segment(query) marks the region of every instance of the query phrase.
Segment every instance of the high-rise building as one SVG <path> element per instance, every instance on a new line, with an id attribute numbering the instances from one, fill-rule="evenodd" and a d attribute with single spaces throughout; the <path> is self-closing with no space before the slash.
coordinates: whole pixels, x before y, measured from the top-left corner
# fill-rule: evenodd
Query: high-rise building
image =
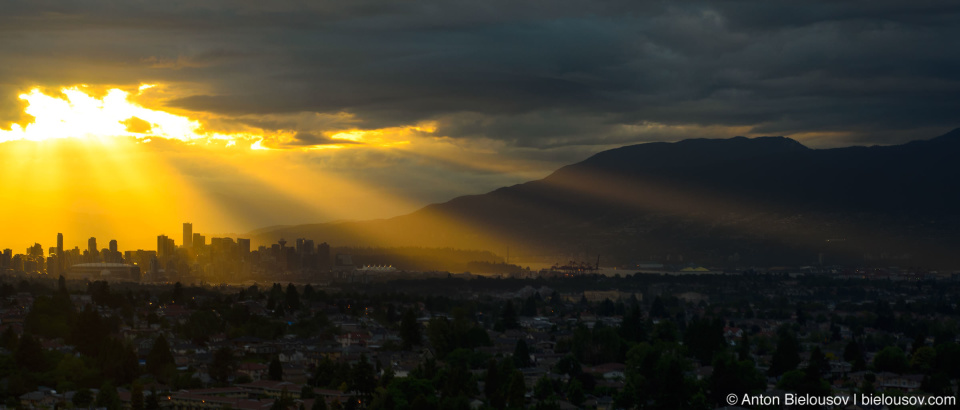
<path id="1" fill-rule="evenodd" d="M 118 244 L 116 240 L 111 240 L 109 243 L 109 249 L 111 253 L 117 253 L 118 251 Z"/>
<path id="2" fill-rule="evenodd" d="M 88 250 L 92 256 L 92 254 L 96 254 L 98 253 L 97 242 L 95 237 L 91 237 L 88 241 Z"/>
<path id="3" fill-rule="evenodd" d="M 287 267 L 286 252 L 286 248 L 285 246 L 287 242 L 282 238 L 278 241 L 279 247 L 276 252 L 276 258 L 280 268 L 285 271 Z"/>
<path id="4" fill-rule="evenodd" d="M 183 223 L 183 239 L 182 246 L 189 249 L 193 247 L 193 234 L 192 223 Z"/>
<path id="5" fill-rule="evenodd" d="M 318 267 L 322 270 L 328 270 L 332 267 L 331 254 L 331 250 L 329 245 L 325 241 L 317 246 L 317 259 Z"/>
<path id="6" fill-rule="evenodd" d="M 173 239 L 169 238 L 165 235 L 159 235 L 157 238 L 157 254 L 161 261 L 171 258 L 175 255 L 175 244 Z"/>
<path id="7" fill-rule="evenodd" d="M 0 256 L 0 267 L 6 269 L 11 267 L 13 254 L 13 250 L 8 248 L 3 250 L 2 256 Z"/>
<path id="8" fill-rule="evenodd" d="M 192 236 L 192 247 L 196 248 L 200 248 L 206 245 L 206 238 L 205 236 L 198 233 L 194 233 Z"/>
<path id="9" fill-rule="evenodd" d="M 57 243 L 56 252 L 57 256 L 58 272 L 60 273 L 64 272 L 64 268 L 65 260 L 63 244 L 63 234 L 58 232 L 57 237 Z"/>
<path id="10" fill-rule="evenodd" d="M 239 251 L 244 258 L 250 253 L 250 239 L 242 238 L 237 238 L 237 242 Z"/>

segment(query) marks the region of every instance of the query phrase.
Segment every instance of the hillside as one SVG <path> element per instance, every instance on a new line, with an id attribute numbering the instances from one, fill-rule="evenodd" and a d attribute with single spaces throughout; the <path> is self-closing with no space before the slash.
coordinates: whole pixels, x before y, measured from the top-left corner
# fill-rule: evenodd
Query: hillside
<path id="1" fill-rule="evenodd" d="M 285 237 L 309 237 L 343 245 L 426 246 L 487 249 L 502 254 L 509 247 L 522 258 L 545 260 L 603 254 L 607 263 L 626 264 L 642 260 L 715 264 L 849 263 L 887 265 L 955 266 L 960 259 L 953 255 L 960 241 L 960 171 L 953 160 L 960 154 L 960 128 L 940 137 L 896 146 L 851 147 L 832 149 L 810 149 L 789 138 L 777 137 L 684 140 L 679 142 L 639 144 L 601 152 L 583 161 L 562 168 L 543 179 L 427 206 L 413 213 L 384 220 L 291 226 L 276 230 L 262 230 L 255 239 L 266 242 Z"/>

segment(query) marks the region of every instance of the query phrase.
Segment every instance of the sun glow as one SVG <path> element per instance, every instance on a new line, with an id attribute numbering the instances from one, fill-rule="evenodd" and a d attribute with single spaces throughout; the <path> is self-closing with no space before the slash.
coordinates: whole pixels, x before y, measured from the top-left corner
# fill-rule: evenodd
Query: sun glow
<path id="1" fill-rule="evenodd" d="M 215 138 L 223 136 L 205 134 L 200 123 L 188 118 L 161 111 L 145 108 L 128 100 L 129 93 L 119 89 L 110 89 L 104 97 L 98 99 L 78 87 L 60 89 L 63 98 L 48 95 L 36 88 L 18 96 L 27 102 L 26 113 L 34 117 L 34 121 L 24 126 L 12 123 L 10 131 L 0 130 L 0 142 L 19 140 L 39 141 L 62 138 L 101 139 L 113 137 L 162 138 L 186 141 L 204 138 Z"/>
<path id="2" fill-rule="evenodd" d="M 382 149 L 401 155 L 400 146 L 429 141 L 435 125 L 398 126 L 379 129 L 360 129 L 351 121 L 340 121 L 335 125 L 311 123 L 309 114 L 299 113 L 269 117 L 229 117 L 206 112 L 184 112 L 163 108 L 163 98 L 181 97 L 164 85 L 145 84 L 121 88 L 73 86 L 52 91 L 40 88 L 27 89 L 21 95 L 27 120 L 0 126 L 0 175 L 11 176 L 0 194 L 0 213 L 20 216 L 9 219 L 0 241 L 24 240 L 17 232 L 40 232 L 39 237 L 50 237 L 61 231 L 72 238 L 109 235 L 127 246 L 150 247 L 156 236 L 186 220 L 202 221 L 208 232 L 237 232 L 275 224 L 391 216 L 415 210 L 420 204 L 340 170 L 379 164 L 383 157 L 363 152 Z M 252 124 L 285 124 L 284 129 L 265 129 Z M 376 232 L 355 232 L 356 237 L 377 238 Z M 334 114 L 349 119 L 350 114 Z M 327 192 L 338 192 L 334 199 Z M 305 187 L 323 187 L 322 191 Z"/>
<path id="3" fill-rule="evenodd" d="M 109 89 L 100 99 L 85 85 L 61 88 L 58 95 L 34 88 L 18 97 L 27 103 L 24 112 L 33 117 L 33 121 L 25 125 L 14 123 L 6 130 L 0 128 L 0 143 L 19 140 L 40 141 L 69 138 L 107 142 L 115 138 L 135 138 L 144 144 L 158 138 L 183 141 L 193 144 L 219 140 L 226 141 L 225 147 L 241 146 L 256 150 L 292 149 L 309 150 L 365 147 L 372 148 L 387 148 L 410 144 L 411 138 L 434 133 L 437 125 L 431 123 L 375 129 L 355 129 L 319 131 L 329 140 L 316 144 L 303 144 L 296 139 L 301 130 L 268 130 L 240 125 L 235 122 L 229 127 L 232 131 L 224 132 L 211 129 L 198 120 L 168 112 L 144 107 L 131 99 L 131 93 L 118 88 Z M 134 93 L 135 97 L 158 88 L 158 84 L 141 84 Z"/>

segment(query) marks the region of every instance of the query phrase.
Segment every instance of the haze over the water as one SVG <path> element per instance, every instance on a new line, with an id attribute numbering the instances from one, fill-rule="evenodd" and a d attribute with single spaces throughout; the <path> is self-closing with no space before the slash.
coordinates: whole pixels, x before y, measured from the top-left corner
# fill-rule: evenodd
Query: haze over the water
<path id="1" fill-rule="evenodd" d="M 476 2 L 430 1 L 395 4 L 380 0 L 341 3 L 265 2 L 108 2 L 10 2 L 0 17 L 5 34 L 0 42 L 0 176 L 1 248 L 23 249 L 37 241 L 48 247 L 62 231 L 69 247 L 82 246 L 89 237 L 118 240 L 124 249 L 155 247 L 156 234 L 177 235 L 181 222 L 193 222 L 200 233 L 241 233 L 271 225 L 388 217 L 408 213 L 430 203 L 531 180 L 600 151 L 629 144 L 703 137 L 786 135 L 812 147 L 889 144 L 938 135 L 956 127 L 956 108 L 960 103 L 960 42 L 941 40 L 960 37 L 959 8 L 950 2 L 831 2 L 787 1 L 760 7 L 758 3 L 689 1 L 649 4 L 635 1 L 559 2 L 494 1 Z"/>

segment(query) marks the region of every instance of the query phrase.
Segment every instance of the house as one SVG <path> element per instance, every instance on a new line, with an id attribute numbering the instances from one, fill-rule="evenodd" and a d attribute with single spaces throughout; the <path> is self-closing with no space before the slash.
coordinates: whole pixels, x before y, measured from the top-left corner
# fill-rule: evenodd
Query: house
<path id="1" fill-rule="evenodd" d="M 587 373 L 589 373 L 602 376 L 605 380 L 625 380 L 625 375 L 626 365 L 621 363 L 607 363 L 599 365 L 586 369 Z"/>
<path id="2" fill-rule="evenodd" d="M 923 379 L 923 375 L 917 374 L 911 374 L 903 375 L 887 372 L 883 372 L 876 375 L 877 385 L 879 389 L 895 389 L 907 392 L 912 392 L 920 389 Z"/>
<path id="3" fill-rule="evenodd" d="M 236 387 L 243 389 L 251 394 L 259 397 L 278 398 L 285 393 L 290 397 L 294 399 L 299 399 L 302 388 L 302 385 L 297 384 L 285 381 L 280 381 L 260 380 L 249 383 L 239 384 Z"/>
<path id="4" fill-rule="evenodd" d="M 249 376 L 251 380 L 258 381 L 262 379 L 268 372 L 268 366 L 264 364 L 260 363 L 241 363 L 237 368 L 237 372 Z"/>

